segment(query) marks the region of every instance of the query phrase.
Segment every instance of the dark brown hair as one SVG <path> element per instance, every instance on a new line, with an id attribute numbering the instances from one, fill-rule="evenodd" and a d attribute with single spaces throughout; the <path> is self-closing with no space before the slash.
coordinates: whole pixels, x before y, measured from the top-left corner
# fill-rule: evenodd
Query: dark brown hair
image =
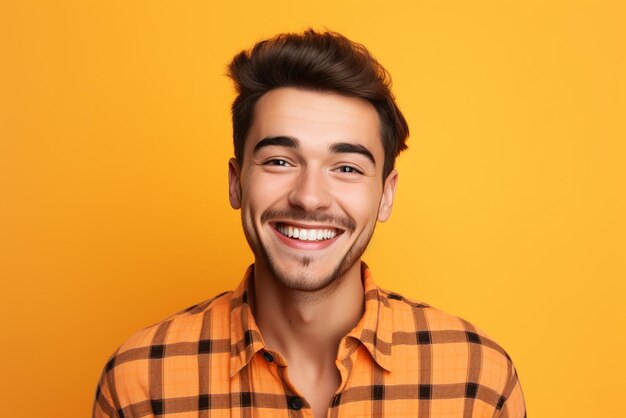
<path id="1" fill-rule="evenodd" d="M 351 41 L 341 34 L 334 32 L 316 32 L 311 28 L 300 34 L 280 34 L 270 39 L 259 42 L 250 51 L 243 51 L 236 55 L 228 67 L 228 75 L 234 82 L 238 94 L 232 106 L 233 135 L 236 160 L 242 161 L 245 140 L 253 121 L 255 105 L 262 95 L 274 89 L 284 87 L 293 87 L 321 91 L 328 91 L 347 96 L 365 99 L 374 106 L 379 116 L 385 159 L 383 169 L 383 181 L 393 168 L 397 155 L 406 148 L 406 139 L 409 133 L 407 122 L 396 104 L 391 89 L 391 79 L 388 73 L 368 51 L 363 45 Z"/>

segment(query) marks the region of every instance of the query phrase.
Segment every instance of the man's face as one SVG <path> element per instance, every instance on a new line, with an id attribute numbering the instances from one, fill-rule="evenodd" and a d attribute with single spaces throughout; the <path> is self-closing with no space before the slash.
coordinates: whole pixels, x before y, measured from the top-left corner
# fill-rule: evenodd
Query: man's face
<path id="1" fill-rule="evenodd" d="M 397 178 L 395 170 L 382 182 L 384 151 L 381 140 L 378 114 L 370 103 L 362 99 L 291 88 L 280 88 L 267 93 L 257 102 L 254 120 L 245 142 L 243 164 L 231 158 L 229 165 L 229 188 L 231 206 L 241 209 L 245 235 L 254 253 L 257 268 L 266 268 L 284 287 L 305 291 L 316 291 L 327 287 L 341 277 L 359 260 L 371 237 L 377 220 L 385 221 L 390 215 Z"/>

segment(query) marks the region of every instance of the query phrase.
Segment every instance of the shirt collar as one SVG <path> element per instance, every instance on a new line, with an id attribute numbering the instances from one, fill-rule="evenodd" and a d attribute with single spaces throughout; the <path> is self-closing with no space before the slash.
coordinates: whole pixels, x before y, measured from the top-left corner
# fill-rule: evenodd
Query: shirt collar
<path id="1" fill-rule="evenodd" d="M 260 331 L 255 321 L 248 301 L 249 293 L 249 288 L 254 272 L 254 265 L 251 265 L 247 270 L 242 281 L 235 290 L 231 299 L 230 330 L 231 345 L 230 376 L 231 378 L 239 372 L 243 367 L 247 365 L 254 355 L 257 352 L 265 347 Z"/>
<path id="2" fill-rule="evenodd" d="M 343 339 L 339 349 L 339 360 L 343 360 L 351 354 L 355 349 L 351 349 L 350 339 L 358 340 L 368 351 L 373 359 L 379 366 L 388 371 L 391 371 L 392 331 L 392 317 L 390 304 L 385 294 L 375 283 L 371 272 L 368 266 L 362 261 L 362 281 L 363 279 L 365 306 L 363 316 L 359 322 L 347 336 Z"/>
<path id="3" fill-rule="evenodd" d="M 356 348 L 350 341 L 357 341 L 366 348 L 375 362 L 387 371 L 391 371 L 392 325 L 392 318 L 389 303 L 386 297 L 376 285 L 369 269 L 366 264 L 362 262 L 362 275 L 365 303 L 364 314 L 358 323 L 341 342 L 338 353 L 339 360 L 343 360 L 351 354 Z M 254 265 L 251 265 L 247 270 L 242 281 L 234 292 L 231 301 L 230 335 L 231 343 L 230 376 L 232 377 L 248 364 L 254 355 L 265 347 L 260 331 L 255 321 L 248 303 L 249 291 L 254 271 Z"/>

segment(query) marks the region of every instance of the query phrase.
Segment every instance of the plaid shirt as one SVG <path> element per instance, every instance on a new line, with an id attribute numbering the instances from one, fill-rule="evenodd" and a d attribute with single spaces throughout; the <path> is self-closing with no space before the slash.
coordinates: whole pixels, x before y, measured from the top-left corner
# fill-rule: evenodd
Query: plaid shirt
<path id="1" fill-rule="evenodd" d="M 219 295 L 138 332 L 123 344 L 107 362 L 97 389 L 92 417 L 282 417 L 312 417 L 312 411 L 307 402 L 289 382 L 287 362 L 279 353 L 267 350 L 247 302 L 250 269 L 236 291 Z M 336 363 L 341 375 L 341 383 L 329 405 L 328 417 L 478 417 L 521 418 L 526 416 L 522 393 L 513 364 L 502 348 L 469 323 L 424 304 L 415 302 L 377 287 L 368 269 L 364 267 L 365 312 L 359 323 L 340 343 Z"/>

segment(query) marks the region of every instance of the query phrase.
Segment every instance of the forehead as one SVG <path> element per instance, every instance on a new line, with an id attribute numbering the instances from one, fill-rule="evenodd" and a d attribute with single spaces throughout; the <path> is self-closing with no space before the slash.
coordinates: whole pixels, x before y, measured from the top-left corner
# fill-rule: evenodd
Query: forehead
<path id="1" fill-rule="evenodd" d="M 296 138 L 303 147 L 323 147 L 335 142 L 349 142 L 364 145 L 373 153 L 383 153 L 378 114 L 372 104 L 363 99 L 345 96 L 334 93 L 312 91 L 288 87 L 272 90 L 261 97 L 256 105 L 254 119 L 245 146 L 246 151 L 250 152 L 261 139 L 270 136 L 288 136 Z"/>

